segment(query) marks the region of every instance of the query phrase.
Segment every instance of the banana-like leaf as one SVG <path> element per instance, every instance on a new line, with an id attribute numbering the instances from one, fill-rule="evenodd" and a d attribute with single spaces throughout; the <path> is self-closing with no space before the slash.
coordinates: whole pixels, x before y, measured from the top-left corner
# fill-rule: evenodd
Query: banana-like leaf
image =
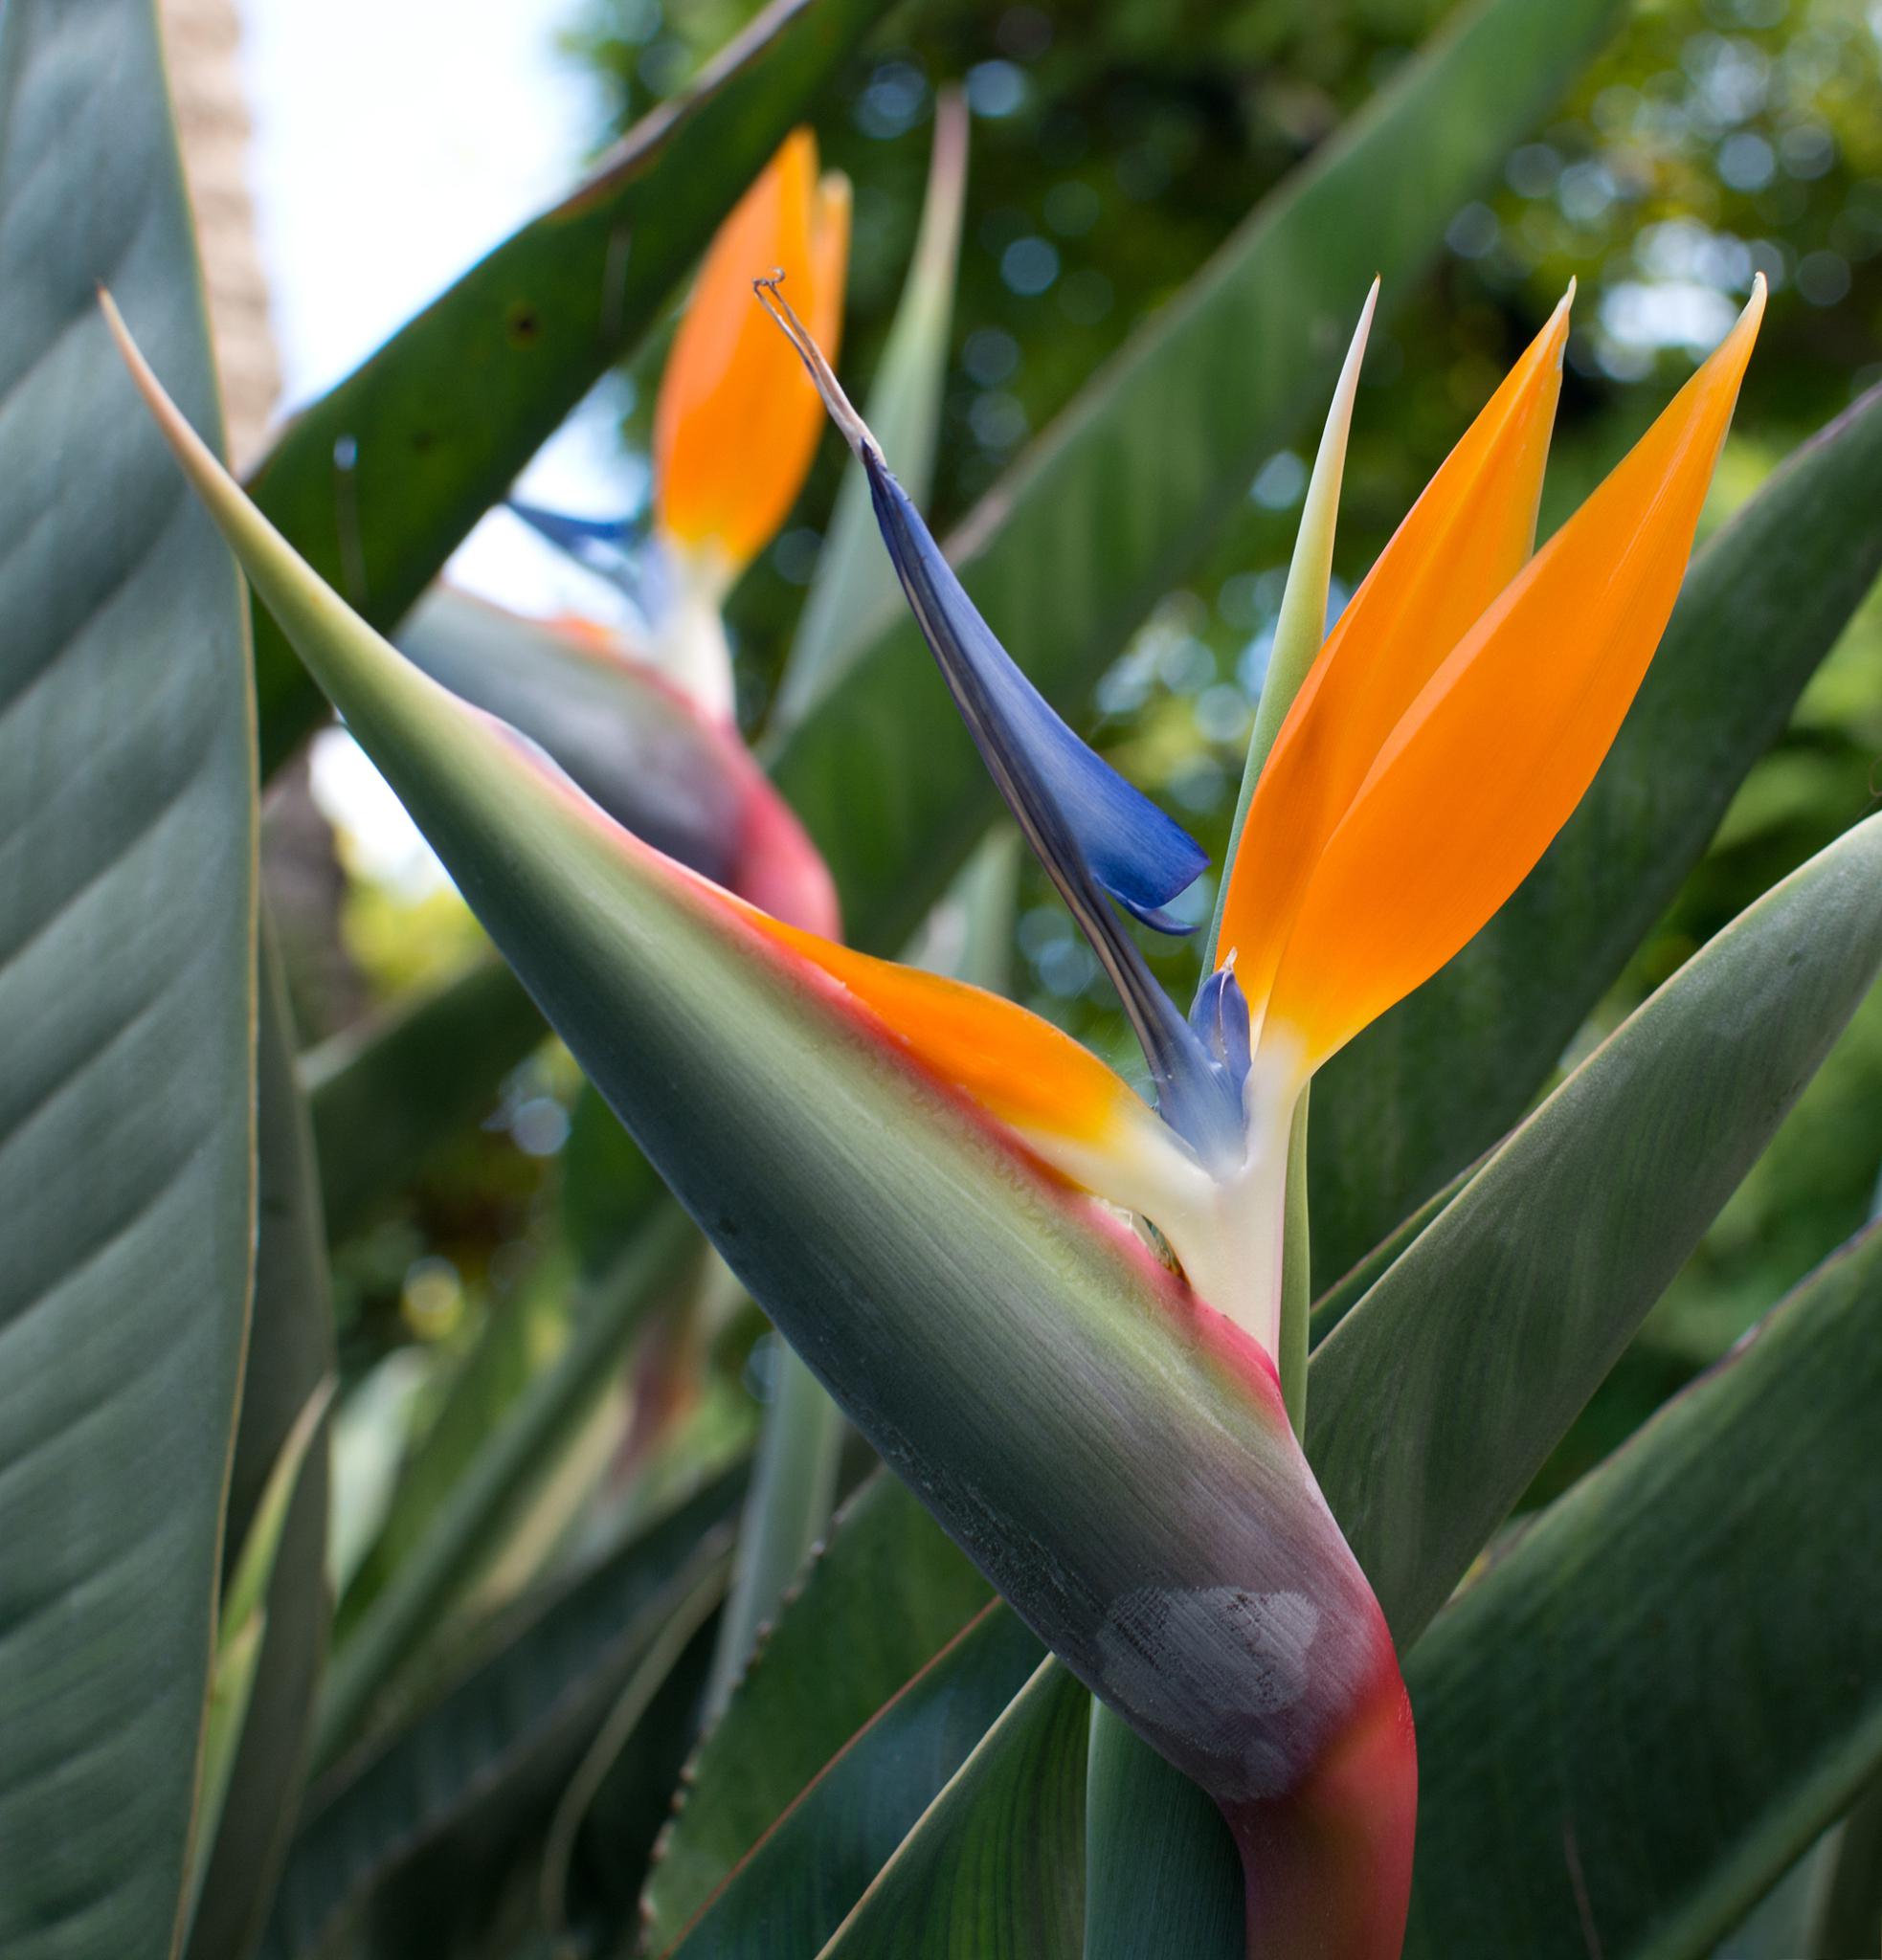
<path id="1" fill-rule="evenodd" d="M 331 1309 L 308 1116 L 295 1078 L 291 1024 L 278 954 L 264 917 L 260 947 L 258 1071 L 258 1219 L 254 1304 L 231 1482 L 224 1550 L 224 1622 L 237 1561 L 249 1545 L 266 1490 L 298 1422 L 334 1369 Z M 188 1960 L 232 1960 L 247 1951 L 259 1926 L 298 1810 L 317 1679 L 326 1645 L 331 1604 L 325 1571 L 329 1479 L 325 1427 L 302 1462 L 275 1551 L 265 1602 L 266 1626 L 220 1820 L 190 1934 Z"/>
<path id="2" fill-rule="evenodd" d="M 840 988 L 756 925 L 728 898 L 621 831 L 510 730 L 457 702 L 366 628 L 287 548 L 189 430 L 125 339 L 137 384 L 267 602 L 441 856 L 487 929 L 667 1182 L 833 1396 L 1047 1642 L 1152 1744 L 1204 1784 L 1235 1823 L 1277 1938 L 1326 1904 L 1330 1863 L 1365 1869 L 1336 1907 L 1373 1944 L 1400 1910 L 1411 1769 L 1401 1684 L 1383 1620 L 1295 1445 L 1268 1360 L 1238 1327 L 1199 1304 L 1120 1223 L 1070 1192 L 926 1072 Z M 1333 1750 L 1354 1748 L 1378 1774 L 1338 1776 Z"/>
<path id="3" fill-rule="evenodd" d="M 903 1686 L 843 1747 L 730 1874 L 674 1949 L 657 1949 L 689 1960 L 764 1960 L 779 1951 L 818 1953 L 938 1794 L 1045 1658 L 1037 1640 L 1002 1603 L 990 1603 L 939 1655 Z M 1234 1894 L 1238 1931 L 1242 1907 L 1239 1889 Z"/>
<path id="4" fill-rule="evenodd" d="M 1465 1170 L 1417 1209 L 1363 1258 L 1312 1303 L 1309 1325 L 1310 1348 L 1316 1348 L 1388 1270 L 1466 1185 L 1472 1170 Z"/>
<path id="5" fill-rule="evenodd" d="M 320 1704 L 315 1747 L 316 1767 L 328 1765 L 359 1736 L 376 1702 L 489 1557 L 506 1522 L 515 1516 L 554 1463 L 556 1443 L 567 1439 L 605 1387 L 649 1306 L 683 1265 L 695 1240 L 678 1209 L 661 1204 L 617 1268 L 580 1303 L 567 1347 L 526 1388 L 470 1462 L 418 1521 L 395 1506 L 370 1559 L 371 1586 L 330 1663 Z"/>
<path id="6" fill-rule="evenodd" d="M 1437 253 L 1448 220 L 1551 103 L 1623 11 L 1617 0 L 1493 0 L 1470 6 L 1350 124 L 1256 211 L 1177 299 L 1153 316 L 948 542 L 970 595 L 1043 695 L 1076 723 L 1090 688 L 1147 612 L 1244 496 L 1255 470 L 1325 400 L 1351 323 L 1376 273 L 1386 308 Z M 777 757 L 775 776 L 835 874 L 853 942 L 881 952 L 900 947 L 987 826 L 997 800 L 914 629 L 906 619 L 863 654 L 841 686 L 796 727 Z"/>
<path id="7" fill-rule="evenodd" d="M 1094 1703 L 1091 1707 L 1087 1792 L 1085 1960 L 1157 1960 L 1160 1955 L 1180 1953 L 1188 1960 L 1242 1960 L 1247 1949 L 1242 1871 L 1226 1823 L 1202 1792 Z"/>
<path id="8" fill-rule="evenodd" d="M 1409 1668 L 1423 1747 L 1418 1860 L 1408 1957 L 1520 1953 L 1537 1960 L 1702 1960 L 1882 1766 L 1882 1479 L 1876 1475 L 1874 1414 L 1882 1379 L 1882 1233 L 1872 1228 L 1803 1284 L 1757 1333 L 1552 1509 L 1435 1623 Z"/>
<path id="9" fill-rule="evenodd" d="M 600 1949 L 621 1955 L 640 1950 L 638 1904 L 655 1844 L 671 1815 L 676 1788 L 700 1735 L 705 1690 L 716 1638 L 716 1622 L 708 1617 L 693 1629 L 703 1599 L 676 1615 L 662 1633 L 662 1652 L 651 1653 L 637 1681 L 630 1683 L 558 1807 L 537 1882 L 538 1915 L 563 1935 L 569 1926 L 604 1934 Z"/>
<path id="10" fill-rule="evenodd" d="M 296 418 L 252 479 L 257 501 L 330 581 L 374 622 L 390 626 L 414 602 L 474 523 L 604 370 L 646 333 L 717 225 L 836 69 L 886 10 L 886 0 L 773 0 L 683 95 L 652 110 L 569 196 L 497 247 L 334 390 Z M 273 770 L 319 723 L 324 703 L 270 621 L 257 612 L 256 655 L 264 772 Z"/>
<path id="11" fill-rule="evenodd" d="M 482 1119 L 494 1105 L 502 1079 L 547 1037 L 540 1015 L 505 965 L 486 957 L 425 995 L 336 1036 L 301 1058 L 300 1077 L 310 1104 L 328 1237 L 338 1240 L 368 1223 L 375 1207 L 412 1176 L 439 1143 Z"/>
<path id="12" fill-rule="evenodd" d="M 294 1838 L 259 1951 L 262 1960 L 311 1954 L 371 1907 L 375 1895 L 444 1834 L 477 1818 L 504 1846 L 541 1827 L 604 1716 L 680 1601 L 713 1571 L 723 1574 L 729 1548 L 729 1524 L 743 1480 L 724 1478 L 640 1536 L 499 1629 L 490 1651 L 423 1710 L 315 1787 Z M 463 1884 L 481 1875 L 467 1868 L 459 1874 Z"/>
<path id="13" fill-rule="evenodd" d="M 8 0 L 0 18 L 0 1945 L 11 1960 L 169 1953 L 187 1870 L 249 1287 L 254 1210 L 255 815 L 243 599 L 221 545 L 148 430 L 130 421 L 94 282 L 118 282 L 202 427 L 215 428 L 214 384 L 150 0 Z"/>
<path id="14" fill-rule="evenodd" d="M 1547 855 L 1491 923 L 1446 968 L 1334 1058 L 1314 1083 L 1312 1209 L 1315 1265 L 1324 1285 L 1360 1258 L 1405 1215 L 1512 1126 L 1703 853 L 1737 785 L 1783 729 L 1795 701 L 1882 569 L 1882 529 L 1872 519 L 1882 493 L 1882 388 L 1876 388 L 1800 449 L 1694 559 L 1663 642 L 1620 735 L 1590 791 Z"/>
<path id="15" fill-rule="evenodd" d="M 816 1560 L 689 1766 L 678 1814 L 660 1843 L 642 1904 L 649 1951 L 662 1954 L 679 1945 L 690 1926 L 832 1761 L 989 1605 L 986 1583 L 896 1479 L 879 1473 L 840 1512 L 825 1551 Z"/>
<path id="16" fill-rule="evenodd" d="M 1882 816 L 1855 828 L 1759 900 L 1670 979 L 1514 1133 L 1314 1351 L 1308 1453 L 1402 1646 L 1416 1638 L 1521 1494 L 1793 1103 L 1882 967 Z"/>
<path id="17" fill-rule="evenodd" d="M 820 1960 L 1080 1960 L 1083 1934 L 1086 1747 L 1090 1704 L 1066 1671 L 1048 1660 L 1008 1707 L 890 1859 L 821 1953 Z"/>
<path id="18" fill-rule="evenodd" d="M 190 1935 L 193 1941 L 199 1899 L 231 1794 L 238 1749 L 249 1739 L 249 1721 L 268 1624 L 268 1603 L 288 1520 L 311 1449 L 322 1438 L 333 1383 L 321 1381 L 292 1425 L 256 1504 L 235 1564 L 225 1575 L 205 1726 L 202 1782 L 190 1894 Z M 293 1683 L 300 1692 L 294 1726 L 282 1736 L 283 1757 L 268 1768 L 274 1788 L 264 1790 L 256 1841 L 265 1864 L 271 1865 L 289 1818 L 283 1801 L 287 1785 L 298 1786 L 305 1726 L 307 1680 Z"/>
<path id="19" fill-rule="evenodd" d="M 202 1743 L 198 1826 L 202 1832 L 216 1832 L 229 1795 L 236 1753 L 243 1736 L 266 1627 L 265 1610 L 258 1606 L 232 1635 L 219 1640 L 211 1672 Z M 194 1848 L 185 1913 L 192 1923 L 207 1870 L 199 1838 Z"/>

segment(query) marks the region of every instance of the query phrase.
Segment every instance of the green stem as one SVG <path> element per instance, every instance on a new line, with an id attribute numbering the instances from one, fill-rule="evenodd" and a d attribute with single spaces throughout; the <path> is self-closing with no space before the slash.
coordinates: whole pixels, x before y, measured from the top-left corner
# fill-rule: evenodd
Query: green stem
<path id="1" fill-rule="evenodd" d="M 1311 1260 L 1308 1181 L 1309 1090 L 1304 1089 L 1295 1110 L 1289 1137 L 1283 1251 L 1282 1297 L 1277 1369 L 1288 1417 L 1296 1436 L 1305 1443 L 1311 1296 Z"/>

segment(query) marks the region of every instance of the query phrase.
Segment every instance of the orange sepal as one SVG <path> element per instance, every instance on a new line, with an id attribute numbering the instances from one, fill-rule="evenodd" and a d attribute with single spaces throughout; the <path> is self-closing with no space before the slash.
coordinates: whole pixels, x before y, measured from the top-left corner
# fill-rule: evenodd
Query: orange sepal
<path id="1" fill-rule="evenodd" d="M 1036 1135 L 1057 1136 L 1099 1147 L 1139 1124 L 1161 1130 L 1160 1122 L 1133 1090 L 1102 1060 L 1051 1023 L 1016 1003 L 960 981 L 870 956 L 748 909 L 749 923 L 819 967 L 871 1012 L 924 1065 L 1003 1123 Z"/>
<path id="2" fill-rule="evenodd" d="M 753 298 L 752 281 L 783 269 L 795 308 L 834 355 L 840 329 L 849 231 L 848 181 L 836 173 L 818 179 L 816 138 L 802 127 L 791 135 L 718 231 L 706 256 L 662 375 L 654 427 L 656 523 L 663 537 L 728 583 L 778 529 L 798 493 L 823 426 L 822 407 L 797 358 L 771 325 Z"/>
<path id="3" fill-rule="evenodd" d="M 1529 559 L 1559 384 L 1572 288 L 1423 492 L 1337 620 L 1293 702 L 1256 789 L 1233 868 L 1218 947 L 1218 963 L 1236 953 L 1238 980 L 1257 1012 L 1266 993 L 1314 862 L 1359 788 L 1387 735 L 1442 661 Z"/>
<path id="4" fill-rule="evenodd" d="M 1627 456 L 1447 657 L 1386 739 L 1358 792 L 1314 865 L 1277 971 L 1263 1036 L 1297 1042 L 1306 1067 L 1314 1066 L 1440 968 L 1492 916 L 1535 863 L 1586 791 L 1614 739 L 1669 617 L 1764 304 L 1761 279 L 1734 330 Z"/>

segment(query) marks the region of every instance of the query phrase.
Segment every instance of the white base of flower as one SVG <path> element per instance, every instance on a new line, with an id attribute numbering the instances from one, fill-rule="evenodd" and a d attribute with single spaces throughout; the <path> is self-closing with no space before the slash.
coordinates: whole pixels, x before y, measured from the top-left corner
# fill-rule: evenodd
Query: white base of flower
<path id="1" fill-rule="evenodd" d="M 706 553 L 687 553 L 668 546 L 672 586 L 654 627 L 652 653 L 658 668 L 708 716 L 729 724 L 735 718 L 735 693 L 731 652 L 721 611 L 731 582 L 730 575 Z"/>

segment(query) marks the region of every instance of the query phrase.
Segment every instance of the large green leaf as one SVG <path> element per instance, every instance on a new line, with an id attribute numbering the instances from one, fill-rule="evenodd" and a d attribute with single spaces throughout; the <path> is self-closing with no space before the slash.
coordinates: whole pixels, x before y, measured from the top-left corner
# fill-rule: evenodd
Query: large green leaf
<path id="1" fill-rule="evenodd" d="M 418 596 L 465 535 L 594 381 L 648 330 L 717 225 L 834 71 L 885 10 L 886 0 L 773 0 L 684 95 L 653 110 L 569 197 L 511 236 L 428 306 L 335 390 L 296 418 L 252 479 L 257 501 L 332 584 L 377 624 L 392 625 Z M 256 647 L 264 769 L 271 769 L 308 734 L 324 713 L 322 699 L 265 615 L 258 612 Z"/>
<path id="2" fill-rule="evenodd" d="M 439 1492 L 427 1487 L 413 1510 L 396 1502 L 347 1597 L 362 1602 L 341 1624 L 346 1637 L 333 1658 L 320 1705 L 315 1762 L 324 1768 L 358 1736 L 377 1700 L 489 1558 L 502 1531 L 555 1464 L 557 1445 L 568 1440 L 617 1368 L 647 1310 L 683 1266 L 696 1240 L 678 1208 L 660 1202 L 615 1271 L 578 1301 L 568 1343 L 523 1390 L 473 1456 Z"/>
<path id="3" fill-rule="evenodd" d="M 722 1580 L 729 1549 L 728 1523 L 742 1479 L 725 1478 L 589 1570 L 505 1620 L 483 1656 L 428 1706 L 316 1786 L 295 1837 L 260 1949 L 266 1960 L 311 1953 L 370 1907 L 377 1893 L 448 1832 L 480 1828 L 491 1858 L 543 1824 L 603 1718 L 673 1614 L 701 1585 Z M 481 1882 L 484 1874 L 466 1867 L 459 1882 Z"/>
<path id="4" fill-rule="evenodd" d="M 994 1603 L 897 1693 L 853 1736 L 730 1874 L 673 1951 L 689 1960 L 765 1960 L 778 1952 L 818 1952 L 910 1830 L 1038 1667 L 1044 1656 L 1037 1640 L 1003 1604 Z"/>
<path id="5" fill-rule="evenodd" d="M 1445 223 L 1548 107 L 1622 11 L 1619 0 L 1490 0 L 1471 6 L 1247 220 L 1181 295 L 1149 321 L 949 541 L 949 551 L 975 601 L 1041 690 L 1077 721 L 1092 685 L 1132 631 L 1243 496 L 1258 464 L 1320 410 L 1370 279 L 1381 274 L 1387 305 L 1439 251 Z M 997 801 L 913 626 L 905 620 L 861 657 L 842 685 L 797 726 L 776 759 L 777 780 L 832 866 L 856 943 L 885 952 L 902 945 L 989 822 Z"/>
<path id="6" fill-rule="evenodd" d="M 1085 1857 L 1086 1918 L 1083 1960 L 1158 1960 L 1158 1955 L 1181 1953 L 1188 1960 L 1242 1960 L 1246 1950 L 1243 1872 L 1225 1820 L 1207 1796 L 1094 1702 L 1090 1719 Z"/>
<path id="7" fill-rule="evenodd" d="M 334 1363 L 331 1310 L 309 1122 L 294 1073 L 292 1028 L 278 955 L 264 918 L 260 946 L 258 1081 L 259 1180 L 254 1305 L 231 1481 L 223 1561 L 225 1595 L 270 1480 L 303 1411 L 332 1374 Z M 302 1465 L 277 1547 L 265 1600 L 265 1630 L 222 1815 L 187 1948 L 189 1960 L 221 1960 L 245 1953 L 259 1927 L 298 1809 L 318 1674 L 324 1658 L 331 1611 L 325 1571 L 328 1481 L 326 1433 L 323 1426 Z"/>
<path id="8" fill-rule="evenodd" d="M 1364 1256 L 1400 1219 L 1512 1125 L 1702 854 L 1739 782 L 1783 729 L 1795 701 L 1882 568 L 1882 530 L 1871 515 L 1882 497 L 1882 388 L 1875 389 L 1804 447 L 1696 556 L 1662 644 L 1614 748 L 1575 815 L 1518 892 L 1461 954 L 1328 1066 L 1314 1086 L 1312 1213 L 1315 1264 L 1324 1285 Z"/>
<path id="9" fill-rule="evenodd" d="M 988 1605 L 991 1590 L 897 1479 L 880 1472 L 840 1512 L 828 1546 L 812 1567 L 690 1765 L 679 1812 L 661 1844 L 643 1900 L 648 1946 L 655 1953 L 672 1949 L 707 1903 L 845 1745 Z"/>
<path id="10" fill-rule="evenodd" d="M 1433 1615 L 1528 1484 L 1801 1092 L 1882 966 L 1882 816 L 1861 824 L 1766 895 L 1684 967 L 1523 1124 L 1313 1352 L 1308 1453 L 1403 1647 Z"/>
<path id="11" fill-rule="evenodd" d="M 976 1120 L 819 969 L 779 945 L 709 887 L 627 835 L 504 729 L 457 702 L 366 628 L 283 545 L 189 430 L 126 343 L 147 402 L 258 585 L 561 1035 L 675 1192 L 826 1388 L 1033 1626 L 1100 1695 L 1258 1832 L 1355 1722 L 1389 1720 L 1400 1692 L 1382 1621 L 1288 1429 L 1267 1362 L 1238 1328 L 1205 1313 L 1133 1236 Z M 1287 1614 L 1221 1612 L 1221 1600 L 1283 1592 Z M 1304 1904 L 1311 1873 L 1290 1866 L 1274 1895 Z M 1356 1832 L 1396 1829 L 1396 1807 L 1351 1819 Z M 1295 1683 L 1283 1723 L 1272 1720 L 1275 1672 Z M 1297 1630 L 1311 1626 L 1315 1668 L 1302 1669 Z"/>
<path id="12" fill-rule="evenodd" d="M 13 1960 L 169 1951 L 187 1863 L 248 1295 L 254 1211 L 254 791 L 242 597 L 222 546 L 135 408 L 95 304 L 96 280 L 117 283 L 203 428 L 216 429 L 215 392 L 150 0 L 9 0 L 0 15 L 0 1948 Z"/>
<path id="13" fill-rule="evenodd" d="M 1856 1795 L 1882 1762 L 1882 1479 L 1876 1476 L 1874 1411 L 1882 1386 L 1882 1233 L 1872 1229 L 1811 1278 L 1750 1340 L 1557 1504 L 1435 1624 L 1409 1669 L 1422 1739 L 1421 1818 L 1409 1955 L 1446 1959 L 1516 1953 L 1538 1960 L 1700 1960 Z"/>
<path id="14" fill-rule="evenodd" d="M 1048 1660 L 1008 1707 L 902 1843 L 821 1953 L 826 1960 L 1079 1960 L 1084 1916 L 1083 1847 L 1088 1698 L 1065 1670 Z"/>

